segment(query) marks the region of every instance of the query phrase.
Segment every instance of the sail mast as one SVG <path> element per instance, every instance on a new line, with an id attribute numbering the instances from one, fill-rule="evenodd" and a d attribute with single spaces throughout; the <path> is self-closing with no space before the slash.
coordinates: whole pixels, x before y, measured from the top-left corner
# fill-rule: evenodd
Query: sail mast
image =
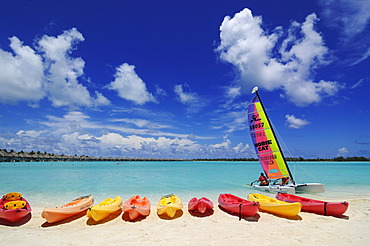
<path id="1" fill-rule="evenodd" d="M 255 93 L 259 101 L 264 112 L 265 112 L 266 118 L 270 126 L 271 131 L 273 135 L 276 140 L 276 143 L 281 154 L 283 160 L 288 172 L 290 177 L 293 184 L 295 184 L 295 182 L 292 174 L 286 161 L 280 145 L 276 137 L 276 135 L 273 128 L 270 120 L 267 114 L 264 106 L 258 93 L 258 87 L 254 87 L 252 91 L 252 94 Z"/>

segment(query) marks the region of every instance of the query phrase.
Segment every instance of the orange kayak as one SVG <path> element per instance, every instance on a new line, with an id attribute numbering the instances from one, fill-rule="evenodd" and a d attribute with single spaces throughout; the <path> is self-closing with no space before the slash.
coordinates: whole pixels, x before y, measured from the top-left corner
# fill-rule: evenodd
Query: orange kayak
<path id="1" fill-rule="evenodd" d="M 93 205 L 94 201 L 93 197 L 89 195 L 87 196 L 83 196 L 78 198 L 67 204 L 60 206 L 52 208 L 45 208 L 41 214 L 42 218 L 45 218 L 48 223 L 54 223 L 68 218 L 87 210 L 89 208 Z"/>
<path id="2" fill-rule="evenodd" d="M 148 199 L 146 197 L 142 198 L 138 195 L 136 195 L 127 200 L 123 205 L 122 211 L 123 209 L 124 213 L 128 213 L 130 220 L 133 220 L 140 216 L 148 216 L 150 213 L 150 203 Z"/>

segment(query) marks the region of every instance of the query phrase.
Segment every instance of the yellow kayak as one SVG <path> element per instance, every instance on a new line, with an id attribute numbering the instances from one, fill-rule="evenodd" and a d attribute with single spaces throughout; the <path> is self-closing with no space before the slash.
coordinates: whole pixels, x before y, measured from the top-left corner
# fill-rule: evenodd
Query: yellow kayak
<path id="1" fill-rule="evenodd" d="M 260 205 L 260 210 L 272 213 L 283 216 L 290 217 L 296 216 L 301 210 L 302 204 L 297 202 L 291 203 L 284 202 L 261 194 L 255 193 L 250 193 L 248 196 L 248 200 L 251 201 L 258 202 Z"/>
<path id="2" fill-rule="evenodd" d="M 182 202 L 178 196 L 171 194 L 170 195 L 164 196 L 159 200 L 157 207 L 157 212 L 159 215 L 166 214 L 171 218 L 173 218 L 175 215 L 177 210 L 181 210 L 183 207 Z"/>
<path id="3" fill-rule="evenodd" d="M 121 197 L 117 196 L 116 195 L 115 199 L 109 198 L 106 199 L 99 204 L 91 207 L 88 209 L 87 214 L 86 214 L 88 218 L 91 218 L 96 221 L 99 221 L 107 217 L 111 214 L 117 211 L 122 209 L 122 201 Z"/>

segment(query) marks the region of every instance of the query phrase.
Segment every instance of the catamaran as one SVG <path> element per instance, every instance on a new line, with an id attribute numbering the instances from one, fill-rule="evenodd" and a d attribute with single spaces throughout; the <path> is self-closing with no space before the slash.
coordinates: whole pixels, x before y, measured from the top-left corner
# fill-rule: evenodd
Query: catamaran
<path id="1" fill-rule="evenodd" d="M 273 182 L 266 186 L 256 185 L 250 184 L 255 188 L 261 191 L 274 192 L 284 192 L 294 194 L 297 192 L 318 193 L 324 192 L 324 184 L 320 183 L 296 183 L 287 163 L 273 129 L 270 120 L 267 115 L 264 107 L 258 93 L 258 87 L 256 87 L 252 90 L 252 94 L 255 93 L 255 97 L 251 101 L 248 106 L 248 118 L 250 134 L 257 156 L 265 174 L 270 181 L 277 181 L 283 178 L 289 178 L 291 183 L 286 185 L 274 184 L 276 182 Z"/>

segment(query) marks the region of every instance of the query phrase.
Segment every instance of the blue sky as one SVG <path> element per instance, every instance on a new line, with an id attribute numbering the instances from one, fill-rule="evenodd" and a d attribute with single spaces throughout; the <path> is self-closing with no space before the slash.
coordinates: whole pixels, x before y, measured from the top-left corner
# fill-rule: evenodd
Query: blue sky
<path id="1" fill-rule="evenodd" d="M 247 104 L 252 98 L 251 89 L 258 85 L 261 98 L 276 129 L 290 152 L 285 156 L 299 156 L 307 158 L 346 156 L 370 156 L 370 77 L 369 72 L 370 58 L 370 1 L 319 0 L 285 1 L 233 1 L 58 1 L 14 1 L 0 1 L 0 148 L 18 151 L 37 151 L 73 155 L 174 158 L 227 158 L 256 157 L 247 128 Z"/>

